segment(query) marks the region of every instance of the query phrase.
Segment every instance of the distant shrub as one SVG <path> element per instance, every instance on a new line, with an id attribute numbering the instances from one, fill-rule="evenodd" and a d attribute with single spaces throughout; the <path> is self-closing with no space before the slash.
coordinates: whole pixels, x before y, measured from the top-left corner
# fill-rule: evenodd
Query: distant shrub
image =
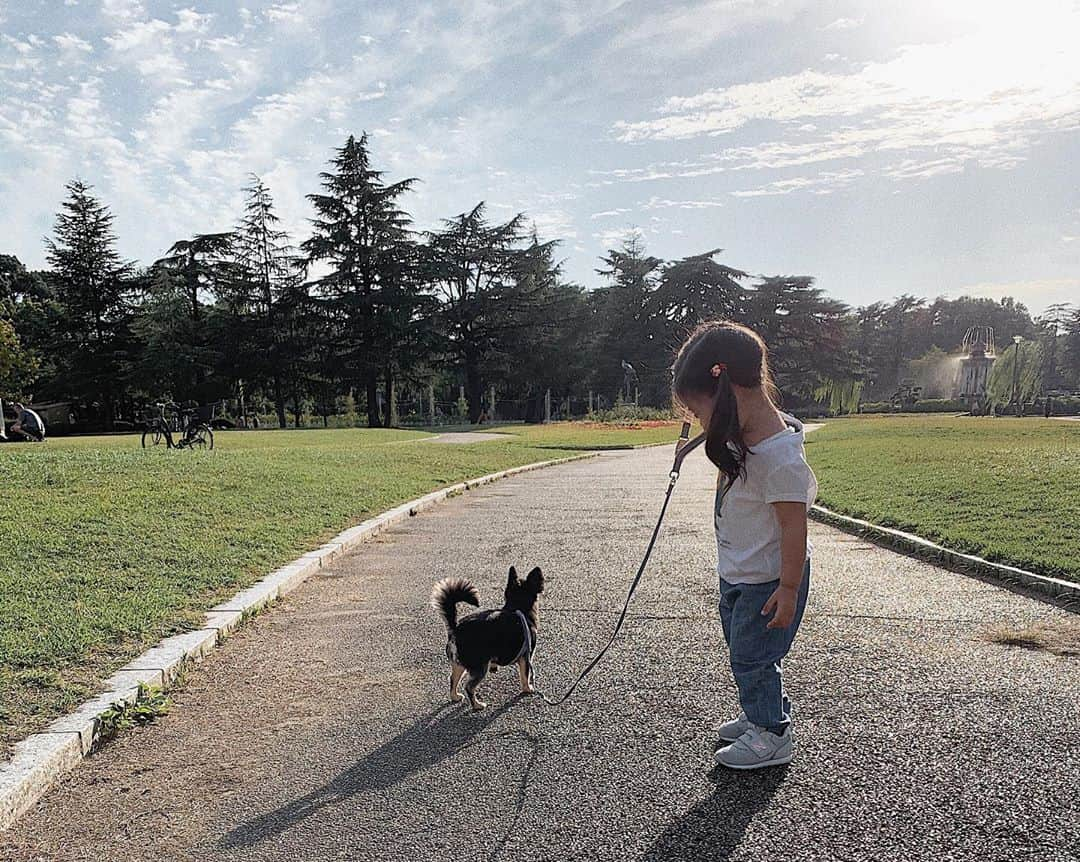
<path id="1" fill-rule="evenodd" d="M 967 402 L 957 399 L 943 399 L 923 399 L 918 401 L 913 405 L 907 408 L 907 412 L 920 413 L 945 413 L 968 412 L 969 408 Z"/>
<path id="2" fill-rule="evenodd" d="M 662 409 L 626 404 L 620 404 L 612 408 L 588 413 L 585 418 L 592 422 L 617 424 L 645 420 L 673 420 L 677 418 L 671 409 Z"/>
<path id="3" fill-rule="evenodd" d="M 1080 396 L 1064 396 L 1058 397 L 1056 396 L 1052 398 L 1052 415 L 1057 416 L 1069 416 L 1080 415 Z M 1037 412 L 1042 412 L 1042 405 L 1040 404 Z"/>
<path id="4" fill-rule="evenodd" d="M 896 411 L 894 403 L 888 402 L 862 402 L 859 412 L 865 414 L 875 414 L 899 412 L 910 413 L 947 413 L 968 412 L 969 408 L 968 404 L 964 401 L 956 399 L 921 399 L 910 405 L 905 406 L 902 411 Z"/>

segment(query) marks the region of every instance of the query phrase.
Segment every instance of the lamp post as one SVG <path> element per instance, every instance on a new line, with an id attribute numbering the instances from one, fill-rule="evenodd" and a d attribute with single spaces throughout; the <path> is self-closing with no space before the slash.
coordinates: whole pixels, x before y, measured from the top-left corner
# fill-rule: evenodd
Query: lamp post
<path id="1" fill-rule="evenodd" d="M 1020 415 L 1018 395 L 1019 350 L 1023 338 L 1019 335 L 1013 335 L 1014 347 L 1014 364 L 1012 394 L 1012 400 L 1016 408 L 1016 416 Z"/>

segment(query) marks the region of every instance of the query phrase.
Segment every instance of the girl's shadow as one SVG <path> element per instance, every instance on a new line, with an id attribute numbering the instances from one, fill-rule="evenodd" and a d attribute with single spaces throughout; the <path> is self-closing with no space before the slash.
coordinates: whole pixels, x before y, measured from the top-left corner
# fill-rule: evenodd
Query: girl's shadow
<path id="1" fill-rule="evenodd" d="M 694 806 L 677 820 L 668 825 L 641 857 L 642 862 L 720 862 L 729 859 L 757 814 L 767 806 L 785 779 L 788 767 L 782 766 L 751 772 L 734 773 L 718 768 L 709 776 L 716 788 L 711 795 Z"/>
<path id="2" fill-rule="evenodd" d="M 473 744 L 475 737 L 491 724 L 520 698 L 515 698 L 471 716 L 462 712 L 464 708 L 446 704 L 433 709 L 396 736 L 382 744 L 360 760 L 325 784 L 302 797 L 271 812 L 265 813 L 237 826 L 221 838 L 218 846 L 228 849 L 253 846 L 282 833 L 322 809 L 361 794 L 385 790 L 421 771 L 440 763 Z"/>

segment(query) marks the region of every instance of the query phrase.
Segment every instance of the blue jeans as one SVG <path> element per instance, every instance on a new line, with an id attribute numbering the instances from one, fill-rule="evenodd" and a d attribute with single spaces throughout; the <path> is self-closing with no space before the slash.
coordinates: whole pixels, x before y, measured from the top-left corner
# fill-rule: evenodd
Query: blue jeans
<path id="1" fill-rule="evenodd" d="M 790 649 L 802 619 L 808 595 L 811 562 L 807 560 L 797 596 L 795 617 L 787 629 L 768 629 L 767 625 L 772 615 L 762 616 L 761 611 L 768 598 L 779 585 L 779 580 L 758 584 L 732 584 L 721 578 L 719 607 L 725 640 L 728 644 L 731 667 L 738 690 L 741 707 L 750 722 L 778 734 L 784 733 L 791 720 L 791 705 L 783 686 L 782 661 Z"/>

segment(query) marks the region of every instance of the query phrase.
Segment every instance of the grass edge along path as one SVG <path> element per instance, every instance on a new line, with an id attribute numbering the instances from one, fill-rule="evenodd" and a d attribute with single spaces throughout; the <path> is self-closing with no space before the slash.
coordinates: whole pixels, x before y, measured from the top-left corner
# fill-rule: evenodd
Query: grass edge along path
<path id="1" fill-rule="evenodd" d="M 1051 420 L 910 415 L 852 417 L 831 421 L 807 438 L 807 455 L 820 481 L 819 503 L 834 512 L 911 533 L 952 550 L 1064 580 L 1080 582 L 1080 494 L 1080 427 Z"/>
<path id="2" fill-rule="evenodd" d="M 348 527 L 407 500 L 488 473 L 578 453 L 587 448 L 624 448 L 675 436 L 678 428 L 653 429 L 642 438 L 630 428 L 579 428 L 575 423 L 560 423 L 562 429 L 519 427 L 504 441 L 444 446 L 416 445 L 430 435 L 422 432 L 360 429 L 223 433 L 213 453 L 142 450 L 136 436 L 54 439 L 44 446 L 0 446 L 0 464 L 8 488 L 19 487 L 20 497 L 0 497 L 0 545 L 8 552 L 0 560 L 0 760 L 11 745 L 93 694 L 115 669 L 164 637 L 201 626 L 204 610 Z M 557 448 L 562 434 L 568 448 Z"/>

